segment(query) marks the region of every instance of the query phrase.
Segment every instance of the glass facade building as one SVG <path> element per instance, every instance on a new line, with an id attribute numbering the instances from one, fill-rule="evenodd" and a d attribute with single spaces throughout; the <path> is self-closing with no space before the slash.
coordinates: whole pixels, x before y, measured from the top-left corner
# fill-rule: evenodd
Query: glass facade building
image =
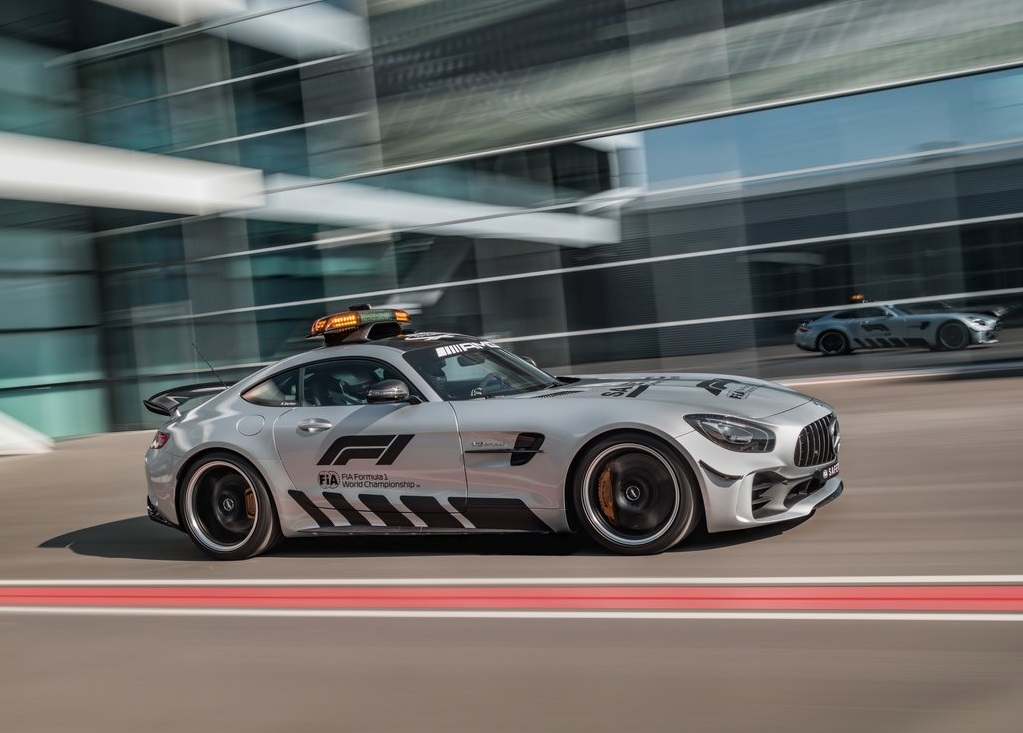
<path id="1" fill-rule="evenodd" d="M 310 0 L 6 0 L 0 11 L 0 331 L 0 411 L 54 437 L 155 425 L 140 400 L 166 387 L 210 379 L 206 361 L 228 380 L 302 349 L 312 320 L 357 302 L 405 307 L 419 328 L 482 334 L 555 369 L 710 369 L 776 377 L 782 366 L 810 374 L 822 358 L 796 352 L 791 337 L 801 318 L 843 307 L 854 292 L 891 303 L 1023 303 L 1023 5 L 1009 0 Z M 1003 345 L 955 356 L 961 361 L 1011 353 L 1015 337 L 1011 310 Z M 871 369 L 870 360 L 848 357 L 844 369 Z"/>

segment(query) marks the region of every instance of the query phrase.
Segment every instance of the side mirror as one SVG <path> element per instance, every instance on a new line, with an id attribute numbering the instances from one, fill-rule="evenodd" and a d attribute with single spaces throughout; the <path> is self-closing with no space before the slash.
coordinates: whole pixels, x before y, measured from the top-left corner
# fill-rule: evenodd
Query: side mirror
<path id="1" fill-rule="evenodd" d="M 376 383 L 369 390 L 367 394 L 367 400 L 369 404 L 393 403 L 408 403 L 415 404 L 419 402 L 418 398 L 412 396 L 406 383 L 396 379 L 387 379 Z"/>

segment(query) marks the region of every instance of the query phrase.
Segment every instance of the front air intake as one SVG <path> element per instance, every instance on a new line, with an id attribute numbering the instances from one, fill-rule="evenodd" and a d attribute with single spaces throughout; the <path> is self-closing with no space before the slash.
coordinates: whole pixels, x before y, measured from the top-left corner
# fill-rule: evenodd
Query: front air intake
<path id="1" fill-rule="evenodd" d="M 794 457 L 795 465 L 799 467 L 806 467 L 819 465 L 831 462 L 837 459 L 840 442 L 839 428 L 837 419 L 833 413 L 818 420 L 803 428 L 799 435 Z"/>

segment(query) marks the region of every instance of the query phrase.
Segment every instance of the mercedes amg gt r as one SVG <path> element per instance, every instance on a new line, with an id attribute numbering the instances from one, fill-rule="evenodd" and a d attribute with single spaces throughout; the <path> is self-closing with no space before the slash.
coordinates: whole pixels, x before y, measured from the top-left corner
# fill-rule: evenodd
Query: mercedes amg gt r
<path id="1" fill-rule="evenodd" d="M 185 532 L 200 549 L 215 559 L 241 559 L 264 553 L 285 537 L 401 533 L 583 532 L 608 550 L 629 554 L 661 553 L 686 538 L 702 518 L 710 532 L 755 527 L 804 517 L 843 491 L 838 464 L 841 433 L 832 407 L 781 385 L 755 379 L 711 374 L 639 374 L 554 376 L 487 340 L 463 335 L 411 332 L 406 312 L 361 307 L 316 321 L 310 335 L 325 338 L 326 345 L 271 365 L 231 386 L 204 384 L 169 390 L 144 401 L 149 410 L 170 418 L 156 433 L 145 458 L 150 518 Z M 183 405 L 198 398 L 206 400 L 186 412 Z"/>
<path id="2" fill-rule="evenodd" d="M 1002 326 L 999 318 L 989 314 L 956 312 L 948 310 L 928 312 L 912 312 L 893 305 L 863 306 L 837 311 L 801 323 L 795 334 L 795 346 L 806 351 L 817 351 L 826 356 L 843 355 L 857 349 L 867 349 L 905 347 L 920 347 L 935 350 L 961 350 L 973 345 L 998 343 L 997 335 Z"/>

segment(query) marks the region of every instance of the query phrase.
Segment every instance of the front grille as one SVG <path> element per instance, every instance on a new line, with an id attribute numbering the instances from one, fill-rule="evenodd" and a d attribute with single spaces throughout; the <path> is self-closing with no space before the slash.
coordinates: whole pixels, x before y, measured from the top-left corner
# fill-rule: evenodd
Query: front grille
<path id="1" fill-rule="evenodd" d="M 803 428 L 798 437 L 794 458 L 796 466 L 801 467 L 814 466 L 834 461 L 837 457 L 840 441 L 839 427 L 837 419 L 833 413 L 818 420 Z"/>

